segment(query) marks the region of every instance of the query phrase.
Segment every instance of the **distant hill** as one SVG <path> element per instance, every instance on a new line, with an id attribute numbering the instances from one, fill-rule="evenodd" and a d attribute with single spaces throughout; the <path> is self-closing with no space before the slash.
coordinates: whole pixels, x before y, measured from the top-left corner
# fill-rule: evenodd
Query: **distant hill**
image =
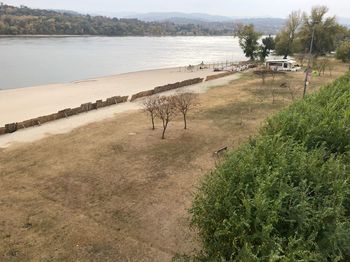
<path id="1" fill-rule="evenodd" d="M 138 19 L 142 21 L 153 22 L 168 22 L 181 25 L 188 24 L 192 24 L 204 26 L 212 29 L 215 28 L 225 28 L 225 30 L 231 31 L 234 24 L 240 23 L 245 24 L 253 24 L 257 30 L 264 34 L 276 34 L 284 25 L 286 20 L 282 18 L 259 17 L 247 18 L 230 17 L 226 16 L 212 15 L 201 13 L 193 13 L 171 12 L 153 12 L 151 13 L 139 13 L 127 14 L 123 17 L 128 18 L 134 18 Z M 337 18 L 339 23 L 350 28 L 350 18 L 339 17 Z M 114 13 L 118 17 L 122 17 L 121 15 L 120 13 Z M 113 12 L 109 15 L 113 16 Z"/>
<path id="2" fill-rule="evenodd" d="M 173 23 L 179 25 L 192 24 L 196 25 L 203 26 L 212 30 L 216 28 L 224 29 L 233 32 L 234 24 L 240 23 L 245 24 L 253 24 L 257 30 L 264 34 L 275 34 L 283 27 L 285 23 L 285 19 L 277 18 L 239 18 L 222 16 L 205 14 L 199 13 L 189 13 L 171 12 L 169 13 L 154 13 L 136 14 L 128 15 L 127 18 L 134 18 L 138 19 L 142 21 L 151 22 L 168 22 Z"/>
<path id="3" fill-rule="evenodd" d="M 182 19 L 185 21 L 210 22 L 231 22 L 233 18 L 222 16 L 216 15 L 212 15 L 201 13 L 192 13 L 170 12 L 151 12 L 153 13 L 136 14 L 130 15 L 126 18 L 136 18 L 140 20 L 148 22 L 163 21 L 171 21 L 174 19 Z"/>
<path id="4" fill-rule="evenodd" d="M 175 36 L 216 35 L 232 35 L 232 28 L 228 29 L 221 27 L 207 27 L 197 24 L 177 24 L 165 21 L 147 22 L 132 18 L 111 18 L 104 16 L 83 15 L 73 11 L 61 10 L 52 10 L 34 9 L 23 6 L 18 7 L 7 5 L 0 3 L 0 35 L 94 35 L 117 36 Z"/>
<path id="5" fill-rule="evenodd" d="M 24 6 L 18 7 L 2 4 L 0 2 L 0 35 L 95 35 L 118 36 L 193 36 L 200 35 L 205 36 L 232 35 L 235 24 L 239 23 L 246 24 L 253 24 L 256 30 L 266 35 L 270 34 L 273 35 L 277 34 L 285 24 L 285 19 L 277 18 L 244 18 L 230 17 L 197 13 L 183 13 L 179 12 L 157 13 L 149 13 L 143 14 L 114 12 L 102 13 L 94 15 L 85 15 L 69 10 L 50 10 L 34 9 Z M 339 22 L 344 25 L 350 27 L 350 19 L 346 18 L 339 18 Z"/>

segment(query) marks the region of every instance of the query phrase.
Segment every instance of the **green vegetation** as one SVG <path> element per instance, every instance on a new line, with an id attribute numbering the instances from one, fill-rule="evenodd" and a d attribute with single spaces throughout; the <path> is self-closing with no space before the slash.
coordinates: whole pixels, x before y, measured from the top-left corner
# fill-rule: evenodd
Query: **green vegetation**
<path id="1" fill-rule="evenodd" d="M 258 41 L 261 36 L 261 33 L 255 31 L 253 25 L 236 25 L 234 33 L 239 39 L 240 46 L 247 57 L 254 61 L 258 56 L 263 62 L 270 53 L 272 49 L 278 55 L 282 55 L 286 58 L 295 53 L 301 54 L 305 58 L 303 54 L 308 53 L 312 41 L 312 54 L 316 57 L 329 53 L 337 49 L 341 44 L 349 38 L 350 32 L 347 28 L 337 23 L 336 17 L 327 17 L 328 8 L 323 5 L 312 8 L 310 15 L 297 11 L 293 11 L 289 16 L 285 25 L 280 32 L 276 36 L 274 40 L 271 36 L 262 39 L 260 46 Z M 343 48 L 338 51 L 346 54 L 346 44 L 343 44 Z"/>
<path id="2" fill-rule="evenodd" d="M 251 60 L 255 60 L 255 59 L 258 55 L 258 50 L 259 48 L 258 41 L 261 36 L 261 34 L 255 31 L 253 25 L 242 25 L 240 24 L 236 26 L 235 31 L 235 35 L 239 40 L 239 44 L 244 53 L 246 57 L 250 58 Z"/>
<path id="3" fill-rule="evenodd" d="M 350 74 L 347 74 L 318 92 L 292 105 L 274 117 L 268 120 L 266 126 L 260 131 L 260 135 L 238 150 L 229 154 L 224 162 L 213 172 L 205 177 L 195 197 L 191 211 L 193 226 L 198 230 L 203 249 L 200 258 L 207 261 L 350 261 L 350 125 Z"/>
<path id="4" fill-rule="evenodd" d="M 239 44 L 244 53 L 246 57 L 250 58 L 251 60 L 255 60 L 258 54 L 257 52 L 258 48 L 258 41 L 261 36 L 261 34 L 255 31 L 253 25 L 244 25 L 246 26 L 241 25 L 237 25 L 235 31 L 235 35 L 239 40 Z"/>
<path id="5" fill-rule="evenodd" d="M 246 57 L 250 58 L 252 61 L 259 57 L 260 61 L 264 61 L 266 57 L 270 54 L 271 51 L 275 49 L 275 42 L 274 38 L 270 36 L 266 37 L 261 40 L 262 43 L 259 46 L 259 38 L 261 37 L 261 33 L 257 32 L 253 24 L 247 25 L 237 24 L 234 30 L 234 34 L 239 40 L 239 44 L 244 53 Z"/>
<path id="6" fill-rule="evenodd" d="M 341 43 L 341 44 L 336 51 L 336 55 L 338 59 L 342 60 L 344 62 L 350 62 L 350 41 L 345 41 Z"/>
<path id="7" fill-rule="evenodd" d="M 313 54 L 317 56 L 326 54 L 336 49 L 339 44 L 346 36 L 349 32 L 345 27 L 338 24 L 335 16 L 329 17 L 327 16 L 328 8 L 324 6 L 318 6 L 311 9 L 311 14 L 297 12 L 293 12 L 290 14 L 285 27 L 276 37 L 276 54 L 285 56 L 292 55 L 296 52 L 303 53 L 310 49 L 310 45 L 313 34 L 314 35 L 313 48 Z"/>
<path id="8" fill-rule="evenodd" d="M 32 9 L 24 6 L 18 7 L 11 6 L 0 3 L 0 35 L 95 35 L 118 36 L 152 36 L 175 35 L 225 35 L 233 31 L 226 28 L 208 28 L 202 25 L 188 24 L 176 24 L 168 22 L 161 23 L 155 22 L 145 22 L 135 19 L 123 19 L 111 18 L 99 16 L 81 15 L 77 13 L 53 11 L 48 10 Z"/>
<path id="9" fill-rule="evenodd" d="M 293 54 L 295 48 L 296 36 L 297 30 L 300 25 L 302 20 L 301 13 L 298 11 L 293 11 L 289 16 L 285 26 L 277 35 L 275 40 L 276 42 L 276 52 L 278 55 L 282 55 L 286 58 L 288 55 Z"/>
<path id="10" fill-rule="evenodd" d="M 275 50 L 275 41 L 273 37 L 271 36 L 267 36 L 269 37 L 266 37 L 261 40 L 262 42 L 261 46 L 260 44 L 259 56 L 261 61 L 265 61 L 266 57 L 270 54 L 272 50 Z"/>

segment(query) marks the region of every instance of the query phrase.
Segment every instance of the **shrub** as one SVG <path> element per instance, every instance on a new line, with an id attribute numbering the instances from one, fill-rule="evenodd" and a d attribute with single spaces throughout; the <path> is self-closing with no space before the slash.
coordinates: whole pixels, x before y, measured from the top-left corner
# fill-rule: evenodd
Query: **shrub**
<path id="1" fill-rule="evenodd" d="M 338 59 L 342 60 L 344 62 L 350 62 L 350 41 L 344 41 L 338 48 L 336 51 L 336 55 Z"/>
<path id="2" fill-rule="evenodd" d="M 202 241 L 205 260 L 218 261 L 349 261 L 350 257 L 350 209 L 345 200 L 349 199 L 350 193 L 349 180 L 349 171 L 343 161 L 339 158 L 330 157 L 327 161 L 323 162 L 324 150 L 320 149 L 309 152 L 301 145 L 291 140 L 285 141 L 279 138 L 267 136 L 256 141 L 255 145 L 248 145 L 231 154 L 226 162 L 204 180 L 195 199 L 191 211 L 192 215 L 192 223 L 198 228 L 200 237 Z"/>
<path id="3" fill-rule="evenodd" d="M 198 231 L 203 248 L 200 258 L 207 261 L 350 261 L 350 149 L 350 73 L 322 89 L 317 93 L 295 103 L 268 121 L 258 137 L 238 150 L 229 154 L 227 160 L 219 166 L 203 180 L 195 196 L 191 210 L 192 224 Z"/>
<path id="4" fill-rule="evenodd" d="M 341 154 L 348 150 L 350 145 L 350 74 L 347 74 L 328 86 L 322 88 L 320 91 L 309 96 L 304 100 L 298 101 L 275 116 L 267 121 L 267 125 L 262 130 L 262 135 L 276 135 L 287 138 L 291 137 L 295 140 L 304 143 L 309 150 L 321 146 L 325 146 L 330 153 L 334 153 Z"/>

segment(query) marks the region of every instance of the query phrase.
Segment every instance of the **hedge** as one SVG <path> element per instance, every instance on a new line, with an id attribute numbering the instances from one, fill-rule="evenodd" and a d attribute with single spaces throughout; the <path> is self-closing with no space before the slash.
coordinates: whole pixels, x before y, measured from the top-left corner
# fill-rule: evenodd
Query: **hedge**
<path id="1" fill-rule="evenodd" d="M 195 196 L 191 210 L 192 217 L 191 221 L 198 233 L 202 244 L 202 251 L 198 258 L 207 261 L 350 261 L 350 159 L 349 154 L 350 134 L 349 130 L 350 118 L 350 75 L 348 74 L 302 101 L 298 101 L 269 120 L 258 136 L 236 151 L 229 153 L 227 160 L 204 178 Z"/>

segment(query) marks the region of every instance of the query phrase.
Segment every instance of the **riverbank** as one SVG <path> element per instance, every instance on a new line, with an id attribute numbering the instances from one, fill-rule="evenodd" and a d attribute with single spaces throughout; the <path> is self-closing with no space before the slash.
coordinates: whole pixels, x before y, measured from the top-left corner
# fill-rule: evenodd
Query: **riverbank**
<path id="1" fill-rule="evenodd" d="M 234 150 L 256 133 L 266 118 L 292 102 L 291 90 L 280 86 L 287 81 L 292 84 L 295 99 L 302 98 L 304 74 L 300 72 L 277 75 L 274 81 L 269 77 L 263 86 L 260 78 L 249 71 L 241 74 L 241 78 L 228 84 L 213 88 L 199 95 L 199 105 L 188 114 L 188 130 L 183 130 L 183 119 L 179 116 L 170 123 L 166 140 L 161 140 L 161 121 L 156 121 L 156 131 L 151 130 L 150 118 L 141 111 L 124 112 L 105 120 L 85 125 L 65 134 L 50 136 L 36 142 L 0 149 L 0 219 L 1 223 L 0 242 L 0 257 L 5 261 L 150 261 L 171 261 L 176 254 L 189 254 L 199 247 L 195 233 L 189 229 L 188 209 L 191 205 L 193 193 L 200 178 L 214 167 L 218 160 L 212 154 L 224 145 Z M 313 92 L 322 85 L 328 83 L 348 70 L 346 64 L 336 64 L 331 75 L 314 77 L 310 83 L 308 92 Z M 102 111 L 97 110 L 83 115 L 88 116 Z M 27 130 L 40 130 L 44 126 Z M 12 134 L 18 135 L 21 131 Z"/>
<path id="2" fill-rule="evenodd" d="M 0 126 L 10 123 L 19 122 L 36 117 L 53 113 L 66 108 L 73 108 L 79 106 L 84 103 L 90 102 L 114 96 L 130 96 L 136 93 L 146 90 L 153 89 L 154 87 L 182 81 L 198 77 L 205 78 L 209 75 L 217 74 L 210 69 L 191 71 L 179 71 L 179 68 L 165 69 L 142 71 L 116 75 L 112 76 L 84 80 L 63 84 L 57 84 L 37 86 L 25 88 L 4 90 L 0 91 L 0 111 L 2 115 L 0 119 Z"/>
<path id="3" fill-rule="evenodd" d="M 130 96 L 136 93 L 154 88 L 155 87 L 199 77 L 204 79 L 209 76 L 220 74 L 222 72 L 215 72 L 211 69 L 195 70 L 191 71 L 177 68 L 162 69 L 134 72 L 106 77 L 90 79 L 64 84 L 58 84 L 0 91 L 0 110 L 2 114 L 0 121 L 0 126 L 10 123 L 19 122 L 45 115 L 48 115 L 67 108 L 73 108 L 79 106 L 84 103 L 91 102 L 113 96 Z M 131 110 L 139 109 L 141 105 L 139 101 L 135 101 L 112 106 L 105 108 L 48 123 L 40 126 L 24 129 L 12 134 L 7 134 L 0 137 L 0 147 L 6 147 L 14 143 L 23 142 L 31 142 L 44 137 L 50 134 L 58 134 L 68 132 L 77 127 L 93 122 L 99 121 L 113 116 L 114 114 Z M 212 86 L 225 84 L 234 79 L 237 79 L 238 75 L 232 75 L 227 77 L 186 87 L 181 89 L 196 92 L 202 92 Z M 165 94 L 169 94 L 176 91 L 170 91 Z"/>
<path id="4" fill-rule="evenodd" d="M 0 246 L 0 254 L 6 262 L 13 259 L 12 253 L 16 254 L 16 259 L 20 261 L 40 260 L 99 261 L 171 261 L 176 254 L 188 254 L 198 246 L 193 233 L 188 228 L 188 219 L 187 210 L 190 206 L 193 188 L 198 178 L 213 167 L 215 160 L 212 156 L 213 152 L 224 145 L 231 146 L 232 142 L 244 141 L 248 136 L 253 134 L 256 127 L 271 111 L 280 108 L 280 104 L 266 110 L 255 108 L 246 119 L 244 126 L 239 125 L 239 114 L 231 108 L 253 97 L 245 88 L 247 83 L 251 85 L 252 81 L 238 80 L 233 84 L 211 89 L 207 92 L 200 95 L 200 106 L 189 115 L 189 129 L 185 132 L 181 117 L 170 123 L 166 141 L 160 139 L 161 123 L 156 122 L 156 130 L 152 132 L 148 116 L 140 110 L 120 113 L 109 119 L 93 123 L 77 128 L 69 133 L 50 136 L 36 142 L 0 149 L 0 200 L 3 204 L 0 208 L 0 219 L 2 223 L 3 236 Z M 59 122 L 72 121 L 68 119 L 47 124 L 42 127 L 27 129 L 31 132 Z M 101 112 L 97 110 L 84 116 Z M 19 131 L 11 135 L 23 134 Z"/>

